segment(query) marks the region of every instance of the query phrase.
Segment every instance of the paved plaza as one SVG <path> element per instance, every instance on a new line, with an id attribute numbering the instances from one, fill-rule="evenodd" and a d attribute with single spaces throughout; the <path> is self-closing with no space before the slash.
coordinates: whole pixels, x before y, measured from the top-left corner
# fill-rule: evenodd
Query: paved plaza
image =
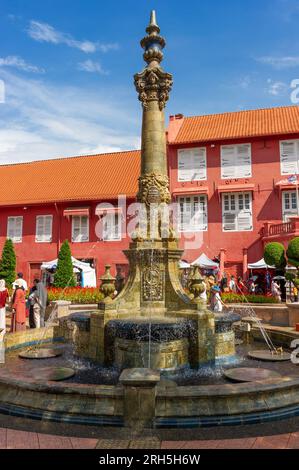
<path id="1" fill-rule="evenodd" d="M 16 430 L 7 428 L 0 428 L 0 448 L 3 449 L 191 449 L 294 449 L 299 449 L 299 432 L 295 433 L 280 434 L 275 436 L 255 437 L 236 439 L 210 440 L 174 441 L 165 441 L 153 438 L 135 439 L 136 440 L 83 438 L 61 436 Z"/>

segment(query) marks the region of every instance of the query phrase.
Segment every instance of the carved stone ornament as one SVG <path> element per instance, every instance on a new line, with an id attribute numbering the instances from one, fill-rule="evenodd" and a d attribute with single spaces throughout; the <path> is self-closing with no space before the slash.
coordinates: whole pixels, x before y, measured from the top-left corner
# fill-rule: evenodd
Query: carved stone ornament
<path id="1" fill-rule="evenodd" d="M 172 75 L 163 71 L 161 67 L 158 66 L 153 68 L 145 68 L 141 73 L 134 75 L 135 86 L 137 91 L 139 95 L 139 99 L 142 103 L 144 109 L 147 109 L 149 101 L 158 101 L 160 110 L 164 109 L 165 105 L 169 98 L 169 94 L 171 90 L 173 82 Z"/>
<path id="2" fill-rule="evenodd" d="M 163 273 L 161 270 L 159 264 L 155 264 L 147 267 L 143 270 L 142 276 L 143 280 L 142 284 L 143 292 L 143 301 L 158 301 L 163 300 L 164 282 L 163 283 L 164 277 Z"/>
<path id="3" fill-rule="evenodd" d="M 155 204 L 164 203 L 170 203 L 171 197 L 169 190 L 169 181 L 168 176 L 152 173 L 150 174 L 146 174 L 139 177 L 139 191 L 137 195 L 137 200 L 148 205 L 155 203 Z"/>

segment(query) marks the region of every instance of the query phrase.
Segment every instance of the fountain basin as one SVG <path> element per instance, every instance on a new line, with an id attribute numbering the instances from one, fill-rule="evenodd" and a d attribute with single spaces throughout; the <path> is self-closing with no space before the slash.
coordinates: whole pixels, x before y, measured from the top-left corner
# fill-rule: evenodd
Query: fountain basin
<path id="1" fill-rule="evenodd" d="M 172 370 L 189 366 L 189 349 L 190 323 L 184 319 L 162 318 L 141 318 L 139 319 L 114 320 L 109 321 L 106 327 L 107 336 L 109 339 L 110 361 L 112 365 L 121 369 L 137 367 L 149 367 L 160 370 Z"/>

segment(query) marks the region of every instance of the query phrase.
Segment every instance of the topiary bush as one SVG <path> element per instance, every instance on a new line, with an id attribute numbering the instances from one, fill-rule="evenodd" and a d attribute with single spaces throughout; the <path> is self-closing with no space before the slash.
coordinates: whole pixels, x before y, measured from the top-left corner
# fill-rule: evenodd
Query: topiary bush
<path id="1" fill-rule="evenodd" d="M 75 287 L 76 285 L 75 276 L 74 278 L 72 259 L 71 252 L 68 240 L 65 240 L 62 245 L 59 253 L 58 260 L 57 269 L 54 278 L 54 287 L 58 287 L 62 288 L 69 287 Z"/>
<path id="2" fill-rule="evenodd" d="M 289 242 L 287 252 L 288 261 L 291 265 L 296 267 L 298 270 L 299 266 L 299 237 L 296 237 Z"/>
<path id="3" fill-rule="evenodd" d="M 7 239 L 5 242 L 2 253 L 2 257 L 0 263 L 0 279 L 4 279 L 8 288 L 11 287 L 16 278 L 16 257 L 13 243 L 11 239 Z"/>
<path id="4" fill-rule="evenodd" d="M 270 242 L 272 243 L 268 243 L 265 247 L 264 254 L 264 259 L 265 261 L 268 265 L 276 267 L 277 269 L 281 269 L 285 268 L 286 264 L 285 251 L 284 247 L 281 243 L 275 242 Z"/>

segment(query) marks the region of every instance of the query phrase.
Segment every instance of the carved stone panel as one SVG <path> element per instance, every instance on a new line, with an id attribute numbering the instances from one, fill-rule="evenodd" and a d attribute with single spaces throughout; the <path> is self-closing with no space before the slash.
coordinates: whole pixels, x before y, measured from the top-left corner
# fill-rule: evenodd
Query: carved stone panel
<path id="1" fill-rule="evenodd" d="M 154 264 L 147 267 L 143 270 L 142 275 L 142 296 L 144 301 L 160 301 L 164 299 L 164 273 L 161 269 L 159 264 Z"/>

